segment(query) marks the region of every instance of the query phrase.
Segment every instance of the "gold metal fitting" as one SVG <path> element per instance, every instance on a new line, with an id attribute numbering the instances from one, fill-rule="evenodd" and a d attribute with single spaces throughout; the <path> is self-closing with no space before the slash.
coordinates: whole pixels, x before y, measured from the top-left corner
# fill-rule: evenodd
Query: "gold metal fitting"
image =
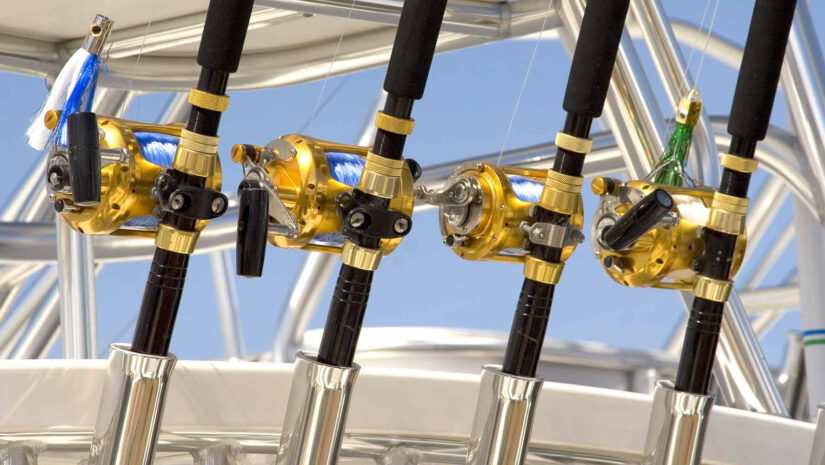
<path id="1" fill-rule="evenodd" d="M 214 172 L 217 158 L 217 149 L 219 138 L 201 135 L 184 129 L 181 133 L 178 146 L 172 166 L 176 170 L 196 176 L 203 177 L 210 177 Z"/>
<path id="2" fill-rule="evenodd" d="M 703 299 L 722 303 L 727 301 L 731 292 L 733 286 L 733 282 L 728 280 L 719 280 L 699 275 L 697 278 L 693 290 L 694 295 Z"/>
<path id="3" fill-rule="evenodd" d="M 404 160 L 395 160 L 388 158 L 369 152 L 366 158 L 366 162 L 359 182 L 358 189 L 362 191 L 382 198 L 391 199 L 399 195 L 400 189 L 400 179 L 402 170 L 406 163 Z"/>
<path id="4" fill-rule="evenodd" d="M 413 119 L 406 119 L 388 115 L 381 111 L 378 111 L 375 119 L 375 126 L 380 129 L 389 132 L 404 135 L 408 135 L 412 134 L 415 122 Z"/>
<path id="5" fill-rule="evenodd" d="M 723 153 L 721 156 L 721 165 L 725 168 L 735 171 L 745 173 L 754 173 L 758 167 L 758 161 L 751 158 L 747 158 L 731 154 Z"/>
<path id="6" fill-rule="evenodd" d="M 593 141 L 590 139 L 573 136 L 560 131 L 558 131 L 555 140 L 555 145 L 560 148 L 577 153 L 585 154 L 591 152 Z"/>
<path id="7" fill-rule="evenodd" d="M 346 239 L 341 252 L 342 263 L 348 266 L 364 270 L 373 271 L 377 270 L 383 255 L 382 249 L 373 249 L 361 247 Z"/>
<path id="8" fill-rule="evenodd" d="M 583 178 L 561 174 L 553 170 L 548 170 L 544 188 L 539 203 L 545 209 L 567 215 L 572 215 L 576 210 L 579 204 L 581 198 L 580 194 Z"/>
<path id="9" fill-rule="evenodd" d="M 61 116 L 62 111 L 58 110 L 50 110 L 45 113 L 44 118 L 44 124 L 46 128 L 50 130 L 54 130 L 57 126 Z"/>
<path id="10" fill-rule="evenodd" d="M 134 133 L 155 133 L 179 137 L 182 130 L 179 125 L 160 125 L 135 122 L 102 116 L 98 116 L 98 127 L 101 133 L 100 146 L 102 151 L 113 151 L 129 153 L 118 161 L 104 164 L 101 170 L 101 202 L 95 206 L 81 207 L 72 205 L 71 193 L 63 191 L 54 192 L 55 200 L 60 200 L 70 207 L 63 210 L 60 214 L 67 224 L 75 230 L 85 234 L 109 234 L 148 238 L 154 238 L 156 234 L 154 226 L 132 226 L 127 222 L 135 218 L 152 216 L 157 201 L 149 194 L 163 168 L 146 160 Z M 219 159 L 214 155 L 215 162 L 212 175 L 206 178 L 206 187 L 220 190 L 222 181 Z M 197 220 L 196 229 L 202 230 L 209 220 Z"/>
<path id="11" fill-rule="evenodd" d="M 554 285 L 559 282 L 564 267 L 564 263 L 553 263 L 544 261 L 528 255 L 525 259 L 524 266 L 524 277 L 542 283 Z"/>
<path id="12" fill-rule="evenodd" d="M 704 243 L 701 238 L 701 229 L 707 225 L 715 193 L 713 189 L 705 187 L 690 188 L 656 184 L 643 180 L 623 183 L 615 179 L 617 186 L 615 193 L 602 195 L 591 230 L 591 236 L 596 239 L 600 233 L 599 224 L 603 219 L 624 214 L 637 202 L 657 189 L 664 189 L 672 196 L 675 206 L 674 213 L 678 214 L 678 223 L 659 226 L 640 237 L 631 249 L 616 251 L 604 248 L 598 239 L 592 241 L 594 252 L 608 276 L 619 284 L 630 287 L 649 287 L 686 290 L 693 289 L 697 275 L 692 264 L 704 253 Z M 737 237 L 731 269 L 731 276 L 735 275 L 741 265 L 747 245 L 747 236 L 743 233 Z"/>
<path id="13" fill-rule="evenodd" d="M 715 192 L 713 198 L 711 209 L 707 225 L 708 228 L 731 235 L 739 235 L 745 233 L 746 220 L 746 216 L 748 205 L 748 199 Z"/>
<path id="14" fill-rule="evenodd" d="M 677 123 L 693 126 L 697 123 L 700 117 L 703 103 L 699 91 L 694 88 L 684 97 L 680 101 L 677 109 L 676 118 Z"/>
<path id="15" fill-rule="evenodd" d="M 188 99 L 189 103 L 195 106 L 205 109 L 218 112 L 225 112 L 228 108 L 229 100 L 229 96 L 214 94 L 193 88 L 190 91 Z"/>
<path id="16" fill-rule="evenodd" d="M 242 161 L 255 157 L 252 161 L 261 165 L 269 177 L 279 197 L 299 227 L 297 237 L 269 235 L 268 240 L 277 247 L 329 253 L 342 253 L 341 222 L 335 200 L 337 196 L 357 186 L 341 183 L 331 176 L 332 169 L 327 158 L 327 152 L 347 153 L 364 159 L 371 148 L 334 143 L 294 134 L 280 138 L 294 149 L 295 155 L 284 159 L 276 157 L 267 161 L 260 160 L 264 147 L 252 146 L 255 156 L 244 145 L 236 145 L 232 152 L 243 150 L 245 155 Z M 413 207 L 413 178 L 405 162 L 401 171 L 399 195 L 389 200 L 389 208 L 411 216 Z M 381 239 L 380 248 L 385 256 L 389 254 L 401 243 L 403 238 Z"/>
<path id="17" fill-rule="evenodd" d="M 184 231 L 176 229 L 161 223 L 158 226 L 157 234 L 155 238 L 155 243 L 158 248 L 182 254 L 190 255 L 194 252 L 199 233 L 198 231 Z"/>

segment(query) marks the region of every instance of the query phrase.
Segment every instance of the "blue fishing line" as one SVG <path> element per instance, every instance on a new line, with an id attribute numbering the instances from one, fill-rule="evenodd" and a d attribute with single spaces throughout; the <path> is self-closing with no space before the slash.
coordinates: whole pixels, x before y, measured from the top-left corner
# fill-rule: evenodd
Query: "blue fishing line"
<path id="1" fill-rule="evenodd" d="M 156 217 L 152 216 L 143 216 L 139 217 L 136 217 L 129 220 L 125 223 L 125 226 L 130 227 L 134 227 L 149 228 L 156 229 L 160 219 Z"/>
<path id="2" fill-rule="evenodd" d="M 67 137 L 65 121 L 68 115 L 73 113 L 90 111 L 94 98 L 100 66 L 100 60 L 98 56 L 90 54 L 85 60 L 78 75 L 77 81 L 68 98 L 62 112 L 55 132 L 58 136 L 57 144 L 61 146 L 67 145 Z"/>
<path id="3" fill-rule="evenodd" d="M 508 175 L 511 184 L 514 192 L 517 198 L 525 202 L 538 203 L 541 197 L 542 191 L 544 186 L 543 183 L 518 175 Z"/>
<path id="4" fill-rule="evenodd" d="M 365 163 L 365 159 L 357 155 L 348 153 L 334 152 L 326 152 L 331 177 L 337 181 L 352 187 L 356 187 L 360 179 Z"/>
<path id="5" fill-rule="evenodd" d="M 147 161 L 153 164 L 166 168 L 171 167 L 178 145 L 179 137 L 166 134 L 151 132 L 135 132 L 134 135 L 139 145 L 142 156 Z"/>
<path id="6" fill-rule="evenodd" d="M 327 152 L 326 154 L 331 178 L 343 184 L 353 187 L 357 186 L 365 164 L 364 158 L 354 154 L 338 152 Z M 311 242 L 314 244 L 327 245 L 343 245 L 344 237 L 341 233 L 326 233 L 315 236 Z"/>

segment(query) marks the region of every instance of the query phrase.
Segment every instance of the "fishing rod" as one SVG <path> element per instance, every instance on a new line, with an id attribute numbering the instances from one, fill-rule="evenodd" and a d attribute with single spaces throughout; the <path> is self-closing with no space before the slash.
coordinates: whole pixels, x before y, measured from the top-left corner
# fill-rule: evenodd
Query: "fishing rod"
<path id="1" fill-rule="evenodd" d="M 243 166 L 245 176 L 239 188 L 239 214 L 236 270 L 240 276 L 261 277 L 267 240 L 279 247 L 340 254 L 342 261 L 317 356 L 298 352 L 278 456 L 278 464 L 332 464 L 336 462 L 346 419 L 349 400 L 359 368 L 353 361 L 357 343 L 368 301 L 373 276 L 382 258 L 393 250 L 412 228 L 413 183 L 421 174 L 421 167 L 413 160 L 403 158 L 404 145 L 415 124 L 411 117 L 414 101 L 422 99 L 446 5 L 446 0 L 410 0 L 404 2 L 384 84 L 387 95 L 384 107 L 375 117 L 376 134 L 372 147 L 360 147 L 330 142 L 302 135 L 287 135 L 262 146 L 239 144 L 233 148 L 232 159 Z"/>
<path id="2" fill-rule="evenodd" d="M 556 136 L 557 152 L 553 168 L 549 170 L 528 170 L 471 161 L 459 167 L 440 190 L 434 192 L 420 186 L 415 193 L 418 199 L 439 206 L 440 227 L 444 243 L 463 259 L 523 263 L 524 280 L 501 367 L 484 366 L 468 460 L 472 464 L 505 463 L 520 464 L 525 460 L 535 406 L 543 381 L 536 373 L 550 313 L 555 286 L 559 282 L 565 262 L 583 240 L 582 169 L 585 156 L 591 149 L 593 141 L 589 137 L 592 120 L 601 116 L 629 4 L 628 0 L 589 0 L 586 6 L 567 84 L 563 107 L 567 114 L 564 128 Z"/>
<path id="3" fill-rule="evenodd" d="M 720 155 L 723 171 L 719 189 L 706 189 L 703 193 L 674 191 L 672 197 L 678 204 L 694 202 L 699 198 L 701 215 L 682 218 L 687 209 L 677 209 L 677 223 L 693 223 L 689 226 L 672 228 L 669 234 L 680 235 L 680 230 L 693 229 L 693 240 L 700 238 L 695 245 L 701 251 L 697 256 L 690 251 L 678 251 L 680 244 L 672 244 L 671 252 L 660 256 L 657 260 L 694 259 L 689 267 L 694 274 L 682 273 L 679 278 L 670 280 L 669 286 L 684 289 L 686 285 L 693 290 L 694 299 L 689 316 L 675 382 L 660 382 L 656 387 L 643 461 L 648 465 L 692 465 L 700 463 L 705 432 L 713 401 L 709 393 L 716 350 L 726 302 L 733 287 L 732 277 L 741 262 L 744 251 L 746 215 L 748 206 L 747 194 L 751 175 L 757 170 L 758 163 L 754 158 L 756 146 L 766 135 L 796 5 L 796 0 L 756 0 L 735 90 L 727 132 L 732 136 L 728 152 Z M 645 234 L 669 235 L 663 226 L 648 232 L 642 227 L 630 235 L 641 243 Z M 650 224 L 659 213 L 642 214 Z M 644 209 L 638 203 L 627 212 Z M 661 247 L 662 241 L 657 237 L 653 244 Z M 602 238 L 610 233 L 608 228 Z M 608 247 L 614 244 L 604 241 Z"/>
<path id="4" fill-rule="evenodd" d="M 209 5 L 197 60 L 202 69 L 197 86 L 189 92 L 191 111 L 185 128 L 178 124 L 159 125 L 123 120 L 90 112 L 100 65 L 99 55 L 112 25 L 109 19 L 98 15 L 83 48 L 63 68 L 37 121 L 29 131 L 30 145 L 53 144 L 48 157 L 46 181 L 55 210 L 68 225 L 80 233 L 154 238 L 156 247 L 131 345 L 112 343 L 103 395 L 89 460 L 93 465 L 151 463 L 162 416 L 166 392 L 176 359 L 168 350 L 184 284 L 189 256 L 193 251 L 199 234 L 209 221 L 224 213 L 229 202 L 221 191 L 221 170 L 217 153 L 220 116 L 227 109 L 229 97 L 225 95 L 229 75 L 237 70 L 254 0 L 212 0 Z"/>

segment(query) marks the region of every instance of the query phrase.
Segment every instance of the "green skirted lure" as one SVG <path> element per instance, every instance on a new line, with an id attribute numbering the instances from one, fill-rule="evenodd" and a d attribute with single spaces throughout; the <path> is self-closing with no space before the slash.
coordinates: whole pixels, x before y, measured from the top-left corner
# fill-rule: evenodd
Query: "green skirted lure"
<path id="1" fill-rule="evenodd" d="M 693 130 L 700 116 L 702 105 L 702 99 L 697 89 L 693 89 L 680 101 L 677 111 L 675 128 L 670 138 L 667 148 L 654 169 L 648 177 L 658 184 L 678 186 L 693 186 L 694 183 L 687 174 L 686 167 L 686 162 L 692 139 Z"/>

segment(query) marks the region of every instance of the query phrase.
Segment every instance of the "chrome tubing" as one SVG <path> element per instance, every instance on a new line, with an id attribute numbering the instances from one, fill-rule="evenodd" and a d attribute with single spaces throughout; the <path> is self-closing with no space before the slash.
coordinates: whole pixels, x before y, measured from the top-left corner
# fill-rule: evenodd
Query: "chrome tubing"
<path id="1" fill-rule="evenodd" d="M 813 442 L 812 450 L 809 465 L 825 465 L 825 403 L 818 404 L 818 417 Z"/>
<path id="2" fill-rule="evenodd" d="M 479 393 L 470 443 L 468 448 L 467 463 L 471 465 L 520 465 L 525 462 L 536 404 L 543 384 L 543 379 L 516 376 L 503 373 L 498 366 L 487 365 L 483 367 Z"/>
<path id="3" fill-rule="evenodd" d="M 699 465 L 707 422 L 713 403 L 713 396 L 676 391 L 670 381 L 660 381 L 654 391 L 653 404 L 642 465 Z"/>
<path id="4" fill-rule="evenodd" d="M 166 356 L 156 356 L 131 352 L 129 344 L 111 344 L 110 352 L 102 398 L 99 409 L 89 457 L 89 465 L 150 465 L 154 458 L 154 449 L 160 429 L 164 403 L 170 378 L 177 360 L 171 353 Z"/>
<path id="5" fill-rule="evenodd" d="M 345 427 L 349 404 L 352 392 L 360 367 L 356 363 L 351 367 L 339 367 L 320 363 L 314 357 L 299 351 L 296 358 L 289 399 L 276 461 L 276 465 L 336 465 Z"/>
<path id="6" fill-rule="evenodd" d="M 0 465 L 37 465 L 37 454 L 44 447 L 36 442 L 32 442 L 31 444 L 18 444 L 12 443 L 0 447 Z"/>

